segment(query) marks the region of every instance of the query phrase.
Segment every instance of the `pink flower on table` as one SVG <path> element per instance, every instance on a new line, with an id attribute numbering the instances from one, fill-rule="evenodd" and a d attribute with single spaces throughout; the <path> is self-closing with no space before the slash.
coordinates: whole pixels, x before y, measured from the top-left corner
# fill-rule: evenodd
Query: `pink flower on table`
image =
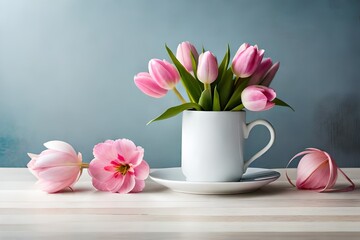
<path id="1" fill-rule="evenodd" d="M 81 153 L 76 154 L 76 153 L 72 146 L 65 142 L 59 141 L 49 141 L 43 145 L 49 149 L 42 151 L 39 155 L 28 153 L 31 160 L 27 165 L 29 169 L 38 180 L 37 184 L 41 190 L 45 191 L 49 193 L 53 193 L 57 192 L 66 188 L 71 188 L 78 179 L 81 173 L 82 159 Z"/>
<path id="2" fill-rule="evenodd" d="M 295 155 L 289 162 L 287 167 L 296 157 L 303 156 L 300 161 L 297 168 L 297 174 L 296 187 L 299 189 L 315 190 L 320 192 L 333 191 L 349 191 L 354 190 L 355 186 L 353 182 L 348 177 L 337 165 L 334 160 L 327 152 L 314 148 L 307 148 L 306 150 Z M 351 186 L 341 189 L 335 190 L 333 188 L 337 180 L 339 170 L 349 182 Z M 291 181 L 286 172 L 286 176 L 289 182 L 294 186 L 295 186 Z"/>
<path id="3" fill-rule="evenodd" d="M 276 98 L 276 93 L 273 89 L 263 86 L 255 85 L 251 85 L 253 86 L 249 86 L 244 89 L 241 95 L 242 104 L 243 104 L 245 108 L 251 111 L 262 111 L 267 110 L 275 106 L 275 103 L 271 102 Z"/>
<path id="4" fill-rule="evenodd" d="M 192 72 L 193 70 L 191 54 L 192 54 L 196 62 L 198 59 L 199 55 L 195 47 L 190 42 L 186 41 L 179 44 L 177 48 L 176 57 L 184 67 L 185 67 L 188 72 Z"/>
<path id="5" fill-rule="evenodd" d="M 95 146 L 93 150 L 94 157 L 89 166 L 89 173 L 92 177 L 93 186 L 100 191 L 107 191 L 121 193 L 138 192 L 142 191 L 145 186 L 145 180 L 149 174 L 149 166 L 143 158 L 144 154 L 144 148 L 135 145 L 131 140 L 125 139 L 119 139 L 117 140 L 108 140 L 103 143 L 100 143 Z"/>
<path id="6" fill-rule="evenodd" d="M 251 76 L 257 69 L 262 60 L 265 51 L 261 49 L 262 50 L 258 49 L 258 45 L 252 46 L 247 43 L 245 43 L 240 46 L 232 61 L 232 70 L 234 74 L 238 77 L 245 78 Z"/>
<path id="7" fill-rule="evenodd" d="M 138 73 L 134 78 L 135 85 L 144 93 L 148 95 L 149 96 L 156 98 L 160 98 L 166 95 L 168 91 L 168 90 L 165 89 L 159 86 L 155 80 L 151 77 L 149 73 L 145 72 L 140 72 L 142 73 Z"/>
<path id="8" fill-rule="evenodd" d="M 216 57 L 209 51 L 207 51 L 201 54 L 200 53 L 197 71 L 197 76 L 199 80 L 203 83 L 208 84 L 210 84 L 215 81 L 218 75 L 218 65 Z"/>
<path id="9" fill-rule="evenodd" d="M 171 64 L 165 60 L 155 59 L 151 59 L 148 64 L 148 66 L 149 72 L 151 76 L 161 88 L 169 90 L 173 90 L 180 79 L 180 76 L 176 68 Z"/>

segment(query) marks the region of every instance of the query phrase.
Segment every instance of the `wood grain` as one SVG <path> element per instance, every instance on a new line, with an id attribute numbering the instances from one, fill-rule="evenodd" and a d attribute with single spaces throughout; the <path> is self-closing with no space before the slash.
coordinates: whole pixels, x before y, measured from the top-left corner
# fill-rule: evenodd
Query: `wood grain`
<path id="1" fill-rule="evenodd" d="M 278 180 L 253 193 L 233 195 L 197 195 L 176 193 L 149 180 L 143 193 L 123 195 L 96 191 L 92 187 L 90 177 L 85 173 L 75 187 L 75 192 L 67 191 L 56 194 L 49 194 L 36 190 L 34 184 L 36 180 L 26 169 L 0 168 L 0 239 L 161 239 L 306 239 L 360 239 L 360 192 L 358 188 L 354 192 L 340 193 L 319 193 L 311 191 L 300 191 L 290 186 L 284 177 L 284 169 L 279 169 L 283 176 Z M 355 184 L 359 184 L 360 169 L 345 169 L 346 173 L 354 180 Z M 294 178 L 296 173 L 291 168 L 290 175 Z"/>

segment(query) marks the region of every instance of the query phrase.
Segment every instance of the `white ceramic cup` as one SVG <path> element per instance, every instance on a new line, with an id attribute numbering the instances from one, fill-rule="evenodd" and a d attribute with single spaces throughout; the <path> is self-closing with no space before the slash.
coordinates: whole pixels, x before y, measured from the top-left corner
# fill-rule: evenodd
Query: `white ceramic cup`
<path id="1" fill-rule="evenodd" d="M 251 163 L 262 155 L 273 145 L 275 138 L 275 132 L 271 124 L 264 120 L 256 120 L 250 123 L 246 124 L 246 113 L 243 111 L 232 112 L 222 111 L 190 111 L 183 111 L 182 128 L 181 169 L 187 181 L 228 182 L 240 180 L 243 174 Z M 257 125 L 263 125 L 270 131 L 270 140 L 267 145 L 248 160 L 245 161 L 243 156 L 244 148 L 244 141 L 248 138 L 250 130 Z"/>

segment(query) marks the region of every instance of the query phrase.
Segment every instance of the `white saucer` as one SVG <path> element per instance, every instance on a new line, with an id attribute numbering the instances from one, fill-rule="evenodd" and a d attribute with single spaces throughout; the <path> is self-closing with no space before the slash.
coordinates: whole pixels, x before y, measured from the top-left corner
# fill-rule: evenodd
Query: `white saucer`
<path id="1" fill-rule="evenodd" d="M 280 173 L 272 170 L 260 168 L 248 168 L 246 172 L 242 178 L 239 182 L 192 182 L 186 181 L 186 179 L 182 172 L 180 167 L 175 168 L 166 168 L 154 170 L 150 173 L 150 178 L 154 181 L 169 188 L 174 191 L 178 192 L 200 194 L 231 194 L 246 193 L 254 191 L 267 184 L 274 181 L 280 177 Z"/>

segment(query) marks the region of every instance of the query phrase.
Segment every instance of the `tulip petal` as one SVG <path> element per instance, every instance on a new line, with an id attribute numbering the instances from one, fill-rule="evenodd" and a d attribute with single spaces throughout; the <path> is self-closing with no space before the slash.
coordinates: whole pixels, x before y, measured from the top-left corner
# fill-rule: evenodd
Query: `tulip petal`
<path id="1" fill-rule="evenodd" d="M 146 181 L 142 180 L 135 179 L 135 184 L 134 188 L 129 192 L 133 193 L 137 193 L 143 191 L 143 190 L 145 187 L 145 182 Z"/>
<path id="2" fill-rule="evenodd" d="M 135 186 L 135 177 L 131 174 L 127 174 L 124 176 L 124 180 L 120 187 L 117 191 L 118 193 L 122 194 L 129 193 Z"/>
<path id="3" fill-rule="evenodd" d="M 79 171 L 77 176 L 76 174 L 68 178 L 61 181 L 45 180 L 47 179 L 41 178 L 40 178 L 36 184 L 40 189 L 46 192 L 50 193 L 54 193 L 73 186 L 76 182 L 77 181 L 80 174 L 80 172 Z"/>
<path id="4" fill-rule="evenodd" d="M 261 85 L 266 86 L 270 86 L 270 85 L 276 74 L 280 66 L 280 63 L 278 62 L 274 64 L 268 71 L 265 75 L 263 80 L 261 84 Z"/>
<path id="5" fill-rule="evenodd" d="M 114 176 L 114 172 L 109 171 L 105 170 L 106 167 L 110 165 L 110 161 L 103 161 L 96 159 L 95 159 L 90 162 L 88 170 L 89 173 L 92 178 L 103 182 L 107 181 Z"/>
<path id="6" fill-rule="evenodd" d="M 68 187 L 68 184 L 65 182 L 57 182 L 47 181 L 40 179 L 36 184 L 39 189 L 48 193 L 55 193 L 60 191 Z"/>
<path id="7" fill-rule="evenodd" d="M 148 177 L 150 169 L 150 168 L 146 161 L 144 159 L 134 170 L 135 178 L 138 180 L 144 180 Z"/>
<path id="8" fill-rule="evenodd" d="M 117 159 L 117 154 L 116 150 L 113 146 L 113 142 L 106 142 L 104 143 L 100 143 L 94 146 L 93 150 L 93 154 L 95 158 L 101 161 L 111 161 Z"/>
<path id="9" fill-rule="evenodd" d="M 134 78 L 135 85 L 144 93 L 152 97 L 156 98 L 160 98 L 166 95 L 168 91 L 168 90 L 165 89 L 160 87 L 155 81 L 156 80 L 152 79 L 149 73 L 138 73 Z"/>
<path id="10" fill-rule="evenodd" d="M 319 190 L 323 188 L 327 183 L 330 175 L 329 172 L 329 165 L 328 167 L 327 161 L 323 161 L 314 171 L 308 173 L 308 175 L 305 180 L 301 181 L 300 182 L 298 177 L 297 182 L 297 187 L 300 189 Z"/>
<path id="11" fill-rule="evenodd" d="M 268 102 L 269 101 L 273 101 L 276 97 L 276 92 L 271 88 L 266 88 L 262 86 L 258 86 L 264 89 L 262 90 L 264 91 L 262 91 L 265 96 L 266 96 Z"/>
<path id="12" fill-rule="evenodd" d="M 353 181 L 339 168 L 338 169 L 342 174 L 348 181 L 350 184 L 350 186 L 346 187 L 346 188 L 334 190 L 333 192 L 342 192 L 353 191 L 355 189 L 355 185 Z"/>
<path id="13" fill-rule="evenodd" d="M 251 78 L 248 83 L 248 86 L 253 85 L 260 85 L 260 83 L 263 79 L 270 68 L 271 68 L 272 64 L 272 60 L 269 58 L 264 58 L 253 75 L 252 74 Z"/>
<path id="14" fill-rule="evenodd" d="M 266 106 L 267 100 L 266 96 L 261 92 L 259 91 L 255 91 L 251 92 L 243 91 L 242 96 L 244 106 L 248 109 L 252 111 L 261 111 Z"/>
<path id="15" fill-rule="evenodd" d="M 38 171 L 38 175 L 39 179 L 43 179 L 45 181 L 50 181 L 54 182 L 65 181 L 68 179 L 73 178 L 79 174 L 80 170 L 80 166 L 60 166 L 56 167 L 46 168 Z"/>
<path id="16" fill-rule="evenodd" d="M 98 181 L 97 179 L 93 178 L 92 179 L 92 183 L 94 187 L 98 190 L 103 191 L 108 191 L 108 189 L 106 187 L 106 182 Z"/>
<path id="17" fill-rule="evenodd" d="M 292 158 L 289 161 L 286 167 L 286 169 L 288 168 L 292 161 L 293 162 L 297 157 L 310 153 L 314 152 L 310 150 L 312 149 L 309 150 L 306 150 L 301 152 L 297 154 Z M 296 187 L 296 186 L 291 180 L 288 175 L 288 174 L 286 170 L 286 177 L 288 181 L 292 186 Z"/>
<path id="18" fill-rule="evenodd" d="M 235 55 L 232 62 L 232 70 L 235 75 L 242 78 L 250 77 L 258 68 L 262 60 L 264 54 L 264 50 L 259 50 L 257 46 L 251 46 L 248 44 L 243 44 L 239 49 Z"/>
<path id="19" fill-rule="evenodd" d="M 81 162 L 77 156 L 75 158 L 74 156 L 64 152 L 59 152 L 53 151 L 47 154 L 40 154 L 37 159 L 33 166 L 34 171 L 35 170 L 39 168 L 45 168 L 61 166 L 80 166 Z"/>
<path id="20" fill-rule="evenodd" d="M 37 178 L 38 178 L 38 176 L 37 171 L 33 170 L 34 166 L 34 165 L 36 161 L 35 159 L 31 159 L 27 165 L 28 168 L 31 173 Z"/>
<path id="21" fill-rule="evenodd" d="M 44 143 L 44 146 L 49 149 L 53 150 L 67 153 L 71 155 L 76 156 L 77 155 L 73 147 L 69 144 L 65 142 L 61 141 L 58 141 L 54 140 L 56 141 L 51 141 Z"/>
<path id="22" fill-rule="evenodd" d="M 171 74 L 171 78 L 175 83 L 176 84 L 180 78 L 180 76 L 176 68 L 170 63 L 165 60 L 162 61 L 164 65 L 165 66 L 167 71 Z"/>
<path id="23" fill-rule="evenodd" d="M 323 153 L 317 152 L 311 151 L 311 152 L 304 155 L 300 161 L 298 165 L 297 171 L 298 171 L 297 181 L 296 185 L 298 186 L 305 182 L 310 175 L 311 174 L 324 163 L 326 163 L 327 161 Z"/>
<path id="24" fill-rule="evenodd" d="M 152 59 L 151 61 L 150 59 L 148 66 L 149 72 L 151 76 L 159 86 L 165 89 L 169 90 L 173 89 L 180 79 L 180 76 L 175 67 L 169 63 L 165 60 L 156 59 Z"/>
<path id="25" fill-rule="evenodd" d="M 188 72 L 192 72 L 193 70 L 191 54 L 193 55 L 195 60 L 197 60 L 199 56 L 199 55 L 196 49 L 191 43 L 187 41 L 188 42 L 183 42 L 179 44 L 177 48 L 176 57 L 179 61 L 186 69 Z"/>
<path id="26" fill-rule="evenodd" d="M 121 139 L 116 141 L 115 147 L 117 152 L 124 157 L 124 163 L 128 164 L 132 163 L 135 167 L 136 166 L 140 163 L 143 158 L 144 154 L 144 152 L 143 148 L 139 147 L 136 146 L 131 140 L 127 139 Z"/>
<path id="27" fill-rule="evenodd" d="M 275 106 L 275 103 L 271 102 L 267 102 L 265 107 L 263 107 L 265 108 L 260 111 L 265 111 L 270 109 Z"/>
<path id="28" fill-rule="evenodd" d="M 122 174 L 118 174 L 117 177 L 113 177 L 106 181 L 106 187 L 107 191 L 116 192 L 118 192 L 119 189 L 123 183 L 125 178 L 124 177 Z"/>
<path id="29" fill-rule="evenodd" d="M 246 43 L 243 43 L 239 48 L 235 55 L 238 55 L 244 51 L 249 47 L 250 47 L 250 44 Z"/>
<path id="30" fill-rule="evenodd" d="M 330 174 L 329 172 L 327 184 L 325 186 L 321 191 L 325 191 L 332 188 L 335 184 L 337 179 L 337 170 L 338 168 L 335 162 L 327 152 L 323 152 L 326 157 L 328 161 L 328 167 Z"/>
<path id="31" fill-rule="evenodd" d="M 38 154 L 28 153 L 27 154 L 31 159 L 36 158 L 39 156 Z"/>
<path id="32" fill-rule="evenodd" d="M 216 57 L 209 51 L 207 51 L 201 54 L 200 54 L 198 63 L 197 74 L 198 79 L 203 83 L 210 84 L 215 81 L 218 75 L 218 65 Z"/>
<path id="33" fill-rule="evenodd" d="M 271 102 L 271 101 L 275 99 L 276 95 L 275 91 L 273 89 L 262 86 L 256 85 L 252 85 L 247 87 L 246 87 L 241 94 L 242 105 L 243 104 L 245 108 L 251 111 L 262 111 L 267 110 L 275 106 L 275 103 Z"/>

